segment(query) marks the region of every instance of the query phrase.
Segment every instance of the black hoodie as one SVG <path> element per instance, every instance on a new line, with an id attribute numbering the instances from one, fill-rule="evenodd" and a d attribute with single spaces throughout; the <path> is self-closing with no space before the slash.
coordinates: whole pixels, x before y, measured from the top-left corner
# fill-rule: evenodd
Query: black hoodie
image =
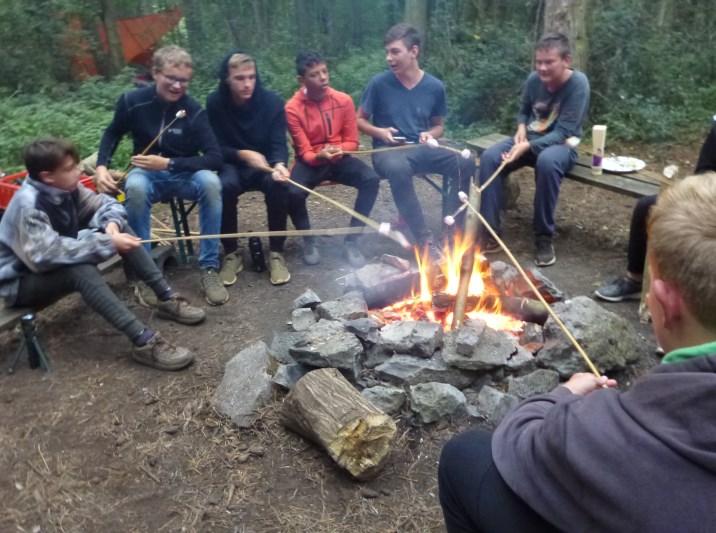
<path id="1" fill-rule="evenodd" d="M 208 95 L 206 106 L 210 124 L 220 144 L 225 162 L 236 164 L 243 164 L 238 158 L 237 150 L 252 150 L 263 154 L 272 166 L 279 162 L 286 164 L 288 160 L 288 153 L 286 141 L 286 123 L 283 100 L 278 94 L 263 87 L 256 67 L 256 85 L 251 99 L 242 106 L 236 105 L 233 101 L 227 80 L 228 74 L 228 63 L 231 56 L 241 52 L 235 51 L 226 56 L 220 65 L 218 89 Z"/>

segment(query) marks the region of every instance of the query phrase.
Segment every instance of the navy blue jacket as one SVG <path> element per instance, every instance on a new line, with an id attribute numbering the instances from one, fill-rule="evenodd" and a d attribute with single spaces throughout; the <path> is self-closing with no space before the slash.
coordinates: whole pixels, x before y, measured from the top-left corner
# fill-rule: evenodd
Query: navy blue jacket
<path id="1" fill-rule="evenodd" d="M 157 96 L 155 85 L 122 93 L 116 105 L 114 117 L 102 136 L 98 157 L 98 165 L 109 166 L 112 155 L 121 139 L 128 132 L 133 140 L 133 154 L 138 154 L 145 150 L 161 129 L 171 122 L 179 110 L 186 110 L 186 117 L 177 120 L 161 137 L 147 153 L 167 157 L 173 160 L 172 171 L 176 172 L 205 170 L 219 170 L 222 160 L 221 151 L 215 136 L 209 125 L 206 113 L 194 99 L 185 94 L 177 103 L 167 103 Z"/>

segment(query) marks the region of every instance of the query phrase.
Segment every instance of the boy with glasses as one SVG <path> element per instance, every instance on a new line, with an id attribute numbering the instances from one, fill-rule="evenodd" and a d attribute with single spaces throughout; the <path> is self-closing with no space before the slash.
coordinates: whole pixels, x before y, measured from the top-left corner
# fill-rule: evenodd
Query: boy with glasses
<path id="1" fill-rule="evenodd" d="M 220 234 L 222 205 L 220 178 L 212 171 L 220 169 L 222 158 L 220 148 L 209 125 L 206 113 L 196 101 L 186 94 L 192 77 L 193 67 L 190 55 L 180 47 L 171 45 L 161 48 L 155 52 L 153 59 L 154 85 L 124 93 L 118 100 L 112 122 L 105 130 L 100 145 L 95 179 L 98 191 L 117 195 L 120 189 L 107 170 L 113 153 L 122 137 L 129 132 L 133 140 L 132 168 L 127 176 L 125 187 L 127 213 L 130 226 L 141 239 L 149 239 L 151 207 L 153 203 L 176 197 L 199 202 L 200 234 Z M 228 301 L 229 295 L 219 278 L 219 239 L 207 239 L 200 242 L 199 264 L 202 270 L 201 285 L 207 301 L 210 305 L 220 305 Z M 140 302 L 149 306 L 155 305 L 156 301 L 144 285 L 137 284 L 137 295 Z M 170 124 L 168 128 L 157 138 L 158 134 Z M 155 137 L 157 141 L 147 150 Z"/>

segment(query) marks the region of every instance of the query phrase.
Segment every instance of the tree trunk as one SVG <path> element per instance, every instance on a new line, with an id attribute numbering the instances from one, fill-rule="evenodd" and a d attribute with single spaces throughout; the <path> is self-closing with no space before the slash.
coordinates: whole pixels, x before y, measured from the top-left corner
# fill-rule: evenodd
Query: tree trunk
<path id="1" fill-rule="evenodd" d="M 568 36 L 572 45 L 573 55 L 573 64 L 576 68 L 585 69 L 588 55 L 588 40 L 586 32 L 586 24 L 589 0 L 544 0 L 544 32 L 559 32 Z"/>
<path id="2" fill-rule="evenodd" d="M 116 74 L 122 69 L 124 63 L 124 58 L 120 39 L 117 30 L 117 17 L 113 0 L 101 0 L 101 19 L 106 33 L 109 50 L 105 58 L 105 75 L 112 76 Z"/>
<path id="3" fill-rule="evenodd" d="M 422 46 L 425 50 L 427 43 L 428 15 L 428 0 L 405 0 L 404 20 L 416 27 L 419 31 L 423 40 Z"/>
<path id="4" fill-rule="evenodd" d="M 397 429 L 393 420 L 361 396 L 353 386 L 335 368 L 325 368 L 312 371 L 301 378 L 285 400 L 281 415 L 282 422 L 291 429 L 323 447 L 337 464 L 359 479 L 369 479 L 379 472 L 389 454 Z"/>
<path id="5" fill-rule="evenodd" d="M 197 0 L 182 0 L 183 10 L 185 17 L 187 31 L 188 47 L 190 52 L 195 55 L 200 54 L 204 49 L 203 45 L 205 41 L 202 21 L 201 6 Z"/>

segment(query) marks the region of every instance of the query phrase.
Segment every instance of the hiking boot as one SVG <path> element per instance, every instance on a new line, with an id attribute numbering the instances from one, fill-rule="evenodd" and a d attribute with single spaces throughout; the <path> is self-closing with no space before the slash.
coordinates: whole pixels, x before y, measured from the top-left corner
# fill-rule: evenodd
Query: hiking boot
<path id="1" fill-rule="evenodd" d="M 269 255 L 269 264 L 270 282 L 274 285 L 281 285 L 287 283 L 291 277 L 290 273 L 287 268 L 285 259 L 281 253 L 277 252 L 271 251 Z"/>
<path id="2" fill-rule="evenodd" d="M 134 346 L 132 352 L 132 356 L 134 360 L 142 364 L 161 370 L 179 370 L 191 364 L 194 358 L 193 354 L 188 349 L 181 347 L 176 347 L 164 339 L 160 334 L 156 333 L 144 346 Z"/>
<path id="3" fill-rule="evenodd" d="M 556 262 L 556 258 L 551 237 L 547 236 L 538 236 L 536 242 L 536 249 L 535 262 L 537 266 L 543 267 L 552 265 Z"/>
<path id="4" fill-rule="evenodd" d="M 220 278 L 216 269 L 212 268 L 202 269 L 200 283 L 205 295 L 206 301 L 211 305 L 216 306 L 221 305 L 227 302 L 229 298 L 229 295 Z"/>
<path id="5" fill-rule="evenodd" d="M 607 283 L 601 287 L 594 291 L 594 295 L 603 300 L 611 302 L 620 302 L 624 300 L 635 299 L 639 299 L 641 295 L 642 283 L 627 276 L 620 276 Z"/>
<path id="6" fill-rule="evenodd" d="M 134 285 L 134 294 L 137 301 L 141 306 L 149 308 L 155 308 L 158 303 L 158 298 L 155 293 L 147 284 L 142 281 L 137 281 Z"/>
<path id="7" fill-rule="evenodd" d="M 304 242 L 303 251 L 303 261 L 308 265 L 317 265 L 320 261 L 320 254 L 317 248 L 313 242 L 309 241 L 310 242 Z"/>
<path id="8" fill-rule="evenodd" d="M 206 316 L 205 311 L 199 307 L 193 306 L 183 297 L 175 293 L 169 300 L 159 301 L 156 307 L 158 317 L 164 319 L 187 325 L 193 325 L 202 322 Z"/>
<path id="9" fill-rule="evenodd" d="M 349 264 L 354 268 L 360 268 L 366 264 L 365 258 L 359 249 L 356 242 L 351 241 L 346 241 L 344 245 L 344 254 Z"/>
<path id="10" fill-rule="evenodd" d="M 226 254 L 220 271 L 219 276 L 224 286 L 230 286 L 236 283 L 237 279 L 237 274 L 244 270 L 244 266 L 243 257 L 240 251 L 238 249 L 237 251 Z"/>

